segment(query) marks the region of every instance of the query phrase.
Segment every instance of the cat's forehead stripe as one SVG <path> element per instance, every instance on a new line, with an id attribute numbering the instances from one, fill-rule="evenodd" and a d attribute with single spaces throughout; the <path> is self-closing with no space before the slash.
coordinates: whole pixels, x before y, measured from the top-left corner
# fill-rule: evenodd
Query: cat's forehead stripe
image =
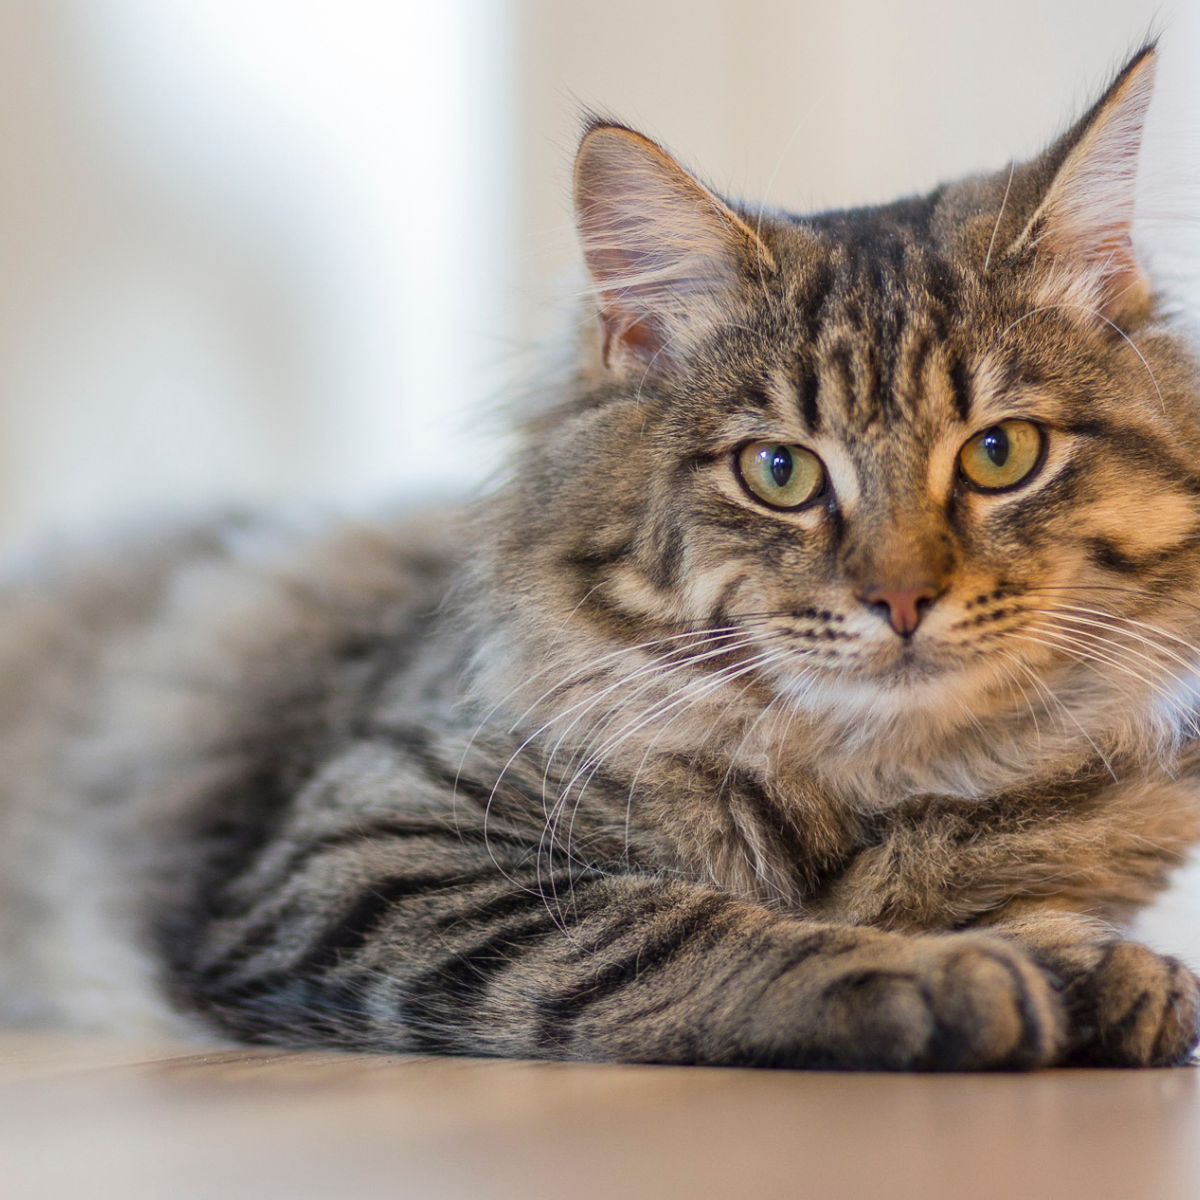
<path id="1" fill-rule="evenodd" d="M 810 433 L 815 434 L 819 433 L 822 427 L 821 414 L 818 402 L 820 387 L 819 373 L 811 363 L 801 360 L 797 365 L 794 375 L 801 415 Z"/>
<path id="2" fill-rule="evenodd" d="M 805 262 L 790 310 L 797 349 L 792 381 L 800 417 L 813 435 L 833 420 L 862 431 L 879 421 L 888 426 L 914 417 L 927 407 L 932 378 L 941 375 L 947 385 L 934 388 L 954 416 L 964 424 L 972 418 L 971 366 L 950 349 L 959 301 L 959 282 L 952 266 L 913 236 L 913 230 L 897 220 L 847 237 L 858 214 L 841 214 L 835 243 L 828 227 L 818 230 L 819 251 Z"/>
<path id="3" fill-rule="evenodd" d="M 960 358 L 955 358 L 950 365 L 949 374 L 952 400 L 956 414 L 964 424 L 969 423 L 971 416 L 971 380 L 968 368 L 964 361 Z"/>

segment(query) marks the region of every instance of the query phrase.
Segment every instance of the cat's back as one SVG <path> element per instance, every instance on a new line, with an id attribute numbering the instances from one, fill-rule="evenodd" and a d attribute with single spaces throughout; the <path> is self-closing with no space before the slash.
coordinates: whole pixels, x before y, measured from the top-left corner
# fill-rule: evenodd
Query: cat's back
<path id="1" fill-rule="evenodd" d="M 454 514 L 426 514 L 372 522 L 339 523 L 274 515 L 233 515 L 183 528 L 146 530 L 86 546 L 61 546 L 7 566 L 0 577 L 0 1016 L 120 1026 L 137 1031 L 178 1025 L 161 999 L 137 930 L 148 889 L 175 869 L 167 858 L 178 828 L 223 774 L 244 769 L 232 749 L 257 729 L 270 738 L 272 713 L 297 692 L 325 694 L 328 708 L 359 684 L 381 644 L 415 636 L 414 616 L 438 609 L 460 558 Z"/>

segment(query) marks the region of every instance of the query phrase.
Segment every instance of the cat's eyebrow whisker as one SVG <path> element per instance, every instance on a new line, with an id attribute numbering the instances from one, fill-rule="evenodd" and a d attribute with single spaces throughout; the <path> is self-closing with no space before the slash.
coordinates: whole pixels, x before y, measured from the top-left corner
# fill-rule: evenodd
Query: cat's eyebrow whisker
<path id="1" fill-rule="evenodd" d="M 996 240 L 1009 198 L 1016 168 L 1016 159 L 1011 164 L 1005 191 L 988 246 L 982 274 L 986 275 L 989 269 L 990 263 Z"/>
<path id="2" fill-rule="evenodd" d="M 1119 334 L 1139 358 L 1159 398 L 1162 411 L 1167 412 L 1165 398 L 1149 363 L 1140 349 L 1128 334 L 1115 322 L 1100 310 L 1084 304 L 1067 302 L 1054 302 L 1038 306 L 1012 321 L 992 344 L 1001 341 L 1015 328 L 1026 320 L 1045 312 L 1057 309 L 1078 310 L 1102 320 L 1114 331 Z"/>

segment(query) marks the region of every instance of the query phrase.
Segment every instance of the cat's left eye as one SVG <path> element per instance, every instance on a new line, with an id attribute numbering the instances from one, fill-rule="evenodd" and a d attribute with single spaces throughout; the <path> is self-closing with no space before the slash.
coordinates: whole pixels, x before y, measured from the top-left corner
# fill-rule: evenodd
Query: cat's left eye
<path id="1" fill-rule="evenodd" d="M 1042 429 L 1033 422 L 1013 419 L 1002 422 L 985 430 L 971 438 L 960 451 L 959 463 L 963 476 L 979 489 L 990 491 L 1003 490 L 1017 485 L 1029 476 L 1041 461 L 1045 439 Z"/>
<path id="2" fill-rule="evenodd" d="M 742 447 L 736 458 L 738 472 L 744 485 L 756 498 L 773 507 L 783 509 L 799 508 L 820 495 L 825 489 L 825 470 L 819 458 L 801 446 L 768 442 L 755 442 Z"/>

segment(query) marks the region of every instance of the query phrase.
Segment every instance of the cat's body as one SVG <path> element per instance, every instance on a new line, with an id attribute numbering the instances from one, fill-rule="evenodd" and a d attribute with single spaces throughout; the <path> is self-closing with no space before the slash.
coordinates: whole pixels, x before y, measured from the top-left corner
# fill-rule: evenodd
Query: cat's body
<path id="1" fill-rule="evenodd" d="M 580 226 L 602 318 L 576 377 L 528 419 L 512 479 L 478 508 L 452 518 L 302 533 L 237 521 L 14 586 L 4 609 L 0 704 L 0 995 L 10 1014 L 133 1027 L 178 1022 L 241 1038 L 379 1049 L 799 1066 L 966 1068 L 1074 1061 L 1173 1063 L 1196 1041 L 1198 986 L 1187 969 L 1122 939 L 1112 924 L 1152 896 L 1200 833 L 1200 754 L 1193 731 L 1200 677 L 1200 387 L 1190 350 L 1158 310 L 1128 242 L 1134 168 L 1154 59 L 1144 51 L 1085 119 L 1035 163 L 879 209 L 804 219 L 733 212 L 637 134 L 600 123 L 585 137 L 575 176 Z"/>

